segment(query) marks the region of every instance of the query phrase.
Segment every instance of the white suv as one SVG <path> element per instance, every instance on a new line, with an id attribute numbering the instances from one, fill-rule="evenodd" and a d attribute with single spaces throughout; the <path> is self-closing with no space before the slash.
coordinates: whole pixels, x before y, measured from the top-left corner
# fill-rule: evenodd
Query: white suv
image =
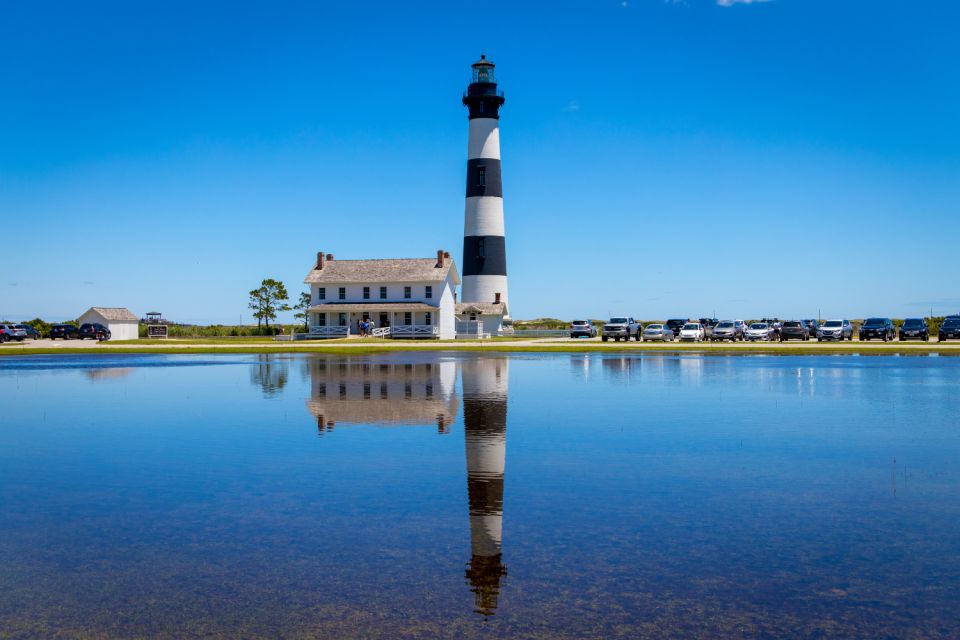
<path id="1" fill-rule="evenodd" d="M 817 331 L 817 341 L 828 340 L 836 340 L 841 341 L 845 339 L 853 341 L 853 327 L 849 320 L 845 319 L 836 319 L 834 320 L 828 320 L 821 325 Z"/>

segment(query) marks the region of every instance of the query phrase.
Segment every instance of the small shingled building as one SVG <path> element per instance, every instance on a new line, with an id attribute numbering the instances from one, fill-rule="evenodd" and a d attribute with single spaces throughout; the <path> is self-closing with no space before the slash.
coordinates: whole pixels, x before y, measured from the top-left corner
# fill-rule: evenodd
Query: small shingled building
<path id="1" fill-rule="evenodd" d="M 79 324 L 90 323 L 98 323 L 106 326 L 111 331 L 111 340 L 134 340 L 139 338 L 139 318 L 125 308 L 103 307 L 92 307 L 78 318 Z"/>

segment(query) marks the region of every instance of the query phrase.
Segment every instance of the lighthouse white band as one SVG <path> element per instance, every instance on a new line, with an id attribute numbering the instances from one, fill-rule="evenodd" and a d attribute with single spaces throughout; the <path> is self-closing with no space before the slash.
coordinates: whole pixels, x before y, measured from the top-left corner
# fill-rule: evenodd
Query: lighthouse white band
<path id="1" fill-rule="evenodd" d="M 471 543 L 473 555 L 488 556 L 495 556 L 501 552 L 502 529 L 502 515 L 470 515 Z"/>
<path id="2" fill-rule="evenodd" d="M 462 302 L 469 302 L 494 303 L 495 295 L 498 291 L 501 295 L 501 301 L 509 309 L 506 275 L 470 275 L 462 277 Z"/>
<path id="3" fill-rule="evenodd" d="M 503 201 L 501 197 L 473 196 L 466 198 L 464 236 L 505 236 L 503 205 Z"/>
<path id="4" fill-rule="evenodd" d="M 468 159 L 486 158 L 495 159 L 500 159 L 499 127 L 497 119 L 487 118 L 476 118 L 469 121 Z"/>

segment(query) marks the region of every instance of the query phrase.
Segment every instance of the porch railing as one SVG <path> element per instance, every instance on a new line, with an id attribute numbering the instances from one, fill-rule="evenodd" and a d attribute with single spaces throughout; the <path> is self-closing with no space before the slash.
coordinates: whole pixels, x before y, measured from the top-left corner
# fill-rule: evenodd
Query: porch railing
<path id="1" fill-rule="evenodd" d="M 345 326 L 333 326 L 310 326 L 308 332 L 304 334 L 297 334 L 297 339 L 337 338 L 344 338 L 349 336 L 349 327 Z"/>
<path id="2" fill-rule="evenodd" d="M 385 338 L 390 336 L 391 332 L 391 327 L 377 327 L 373 329 L 371 335 L 375 337 Z"/>
<path id="3" fill-rule="evenodd" d="M 394 325 L 389 328 L 391 338 L 434 338 L 439 337 L 439 326 L 433 325 Z"/>

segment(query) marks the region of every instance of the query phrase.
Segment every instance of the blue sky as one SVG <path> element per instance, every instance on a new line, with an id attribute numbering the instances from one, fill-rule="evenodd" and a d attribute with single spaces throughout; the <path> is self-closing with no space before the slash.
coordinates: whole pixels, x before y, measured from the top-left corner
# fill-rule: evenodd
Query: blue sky
<path id="1" fill-rule="evenodd" d="M 960 311 L 957 252 L 960 229 L 960 46 L 957 2 L 652 0 L 551 2 L 285 3 L 26 3 L 0 0 L 0 257 L 0 317 L 74 318 L 91 305 L 162 311 L 170 319 L 194 323 L 250 321 L 246 293 L 266 277 L 280 278 L 295 296 L 318 249 L 342 258 L 430 256 L 444 247 L 460 262 L 467 127 L 460 96 L 480 51 L 495 61 L 506 100 L 501 125 L 510 296 L 514 318 L 631 315 L 646 318 L 712 314 L 729 317 L 914 315 Z"/>

